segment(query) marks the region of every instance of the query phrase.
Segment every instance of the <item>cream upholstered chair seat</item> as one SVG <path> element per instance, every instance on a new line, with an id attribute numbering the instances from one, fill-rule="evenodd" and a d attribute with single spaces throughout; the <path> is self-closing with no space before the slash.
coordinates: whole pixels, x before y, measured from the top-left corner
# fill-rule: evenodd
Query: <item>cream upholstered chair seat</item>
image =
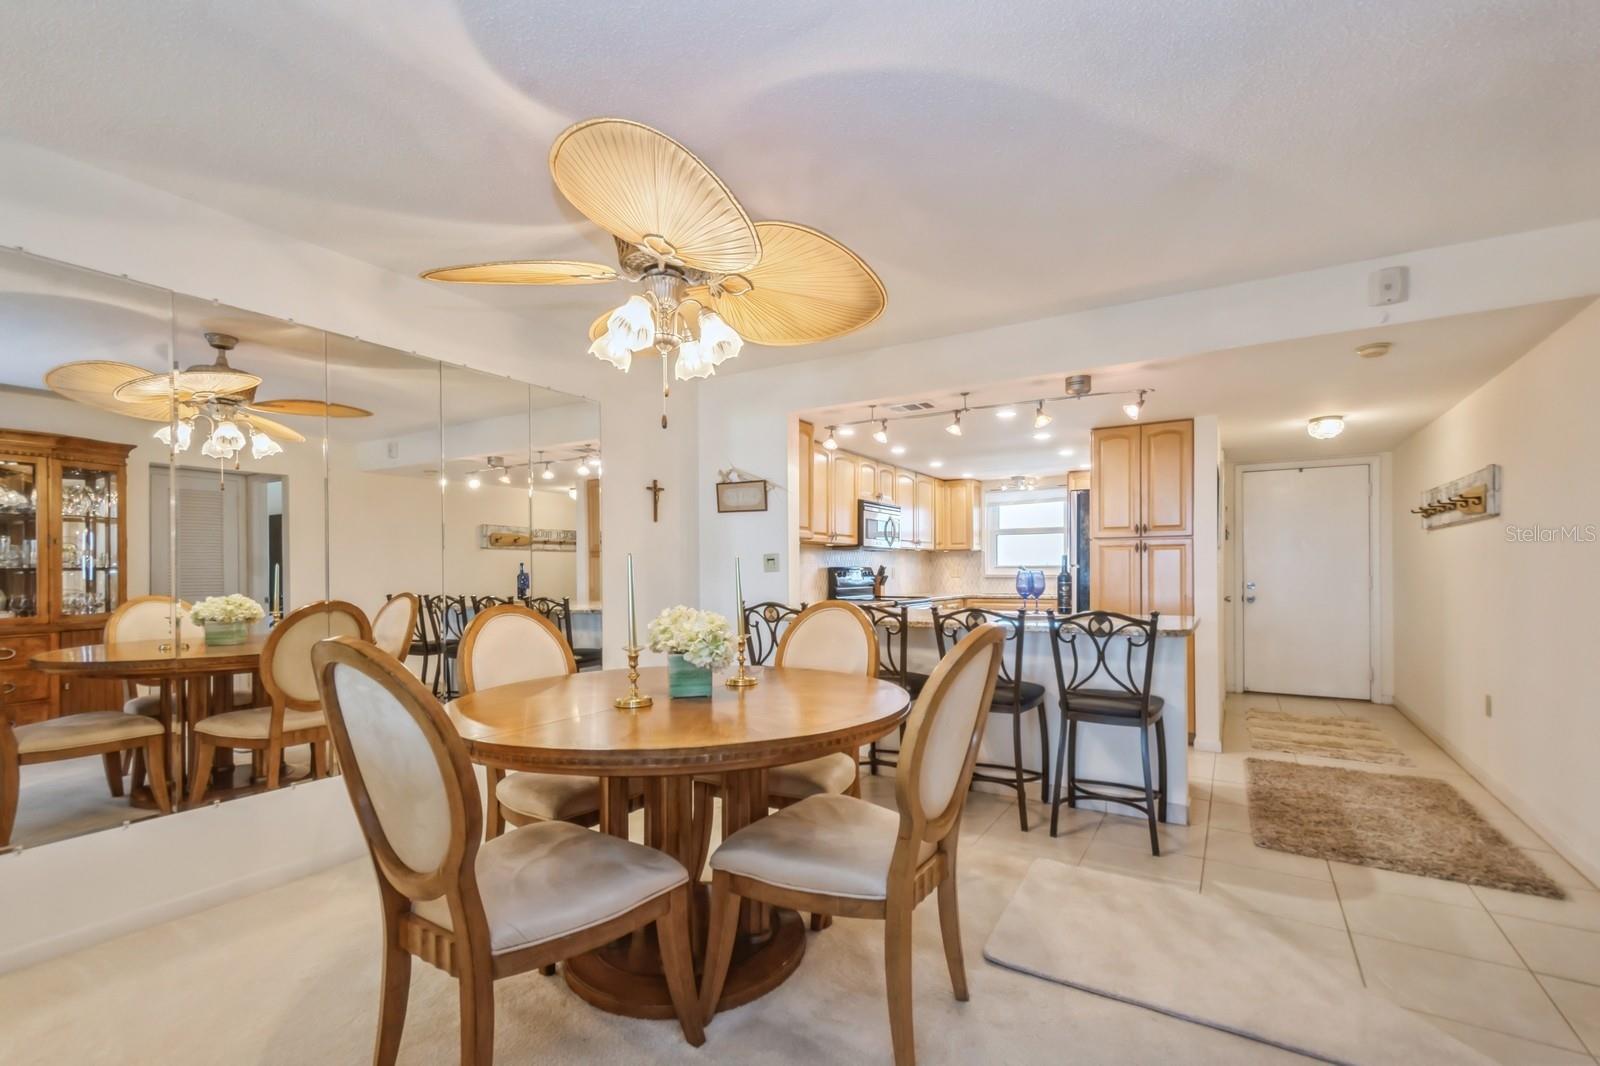
<path id="1" fill-rule="evenodd" d="M 162 734 L 165 730 L 159 722 L 147 717 L 130 715 L 115 710 L 64 715 L 41 722 L 13 727 L 19 754 L 55 751 L 133 740 Z"/>
<path id="2" fill-rule="evenodd" d="M 269 736 L 271 713 L 270 707 L 258 707 L 225 712 L 205 718 L 194 725 L 195 731 L 221 740 L 234 739 L 264 740 Z M 326 726 L 326 720 L 322 711 L 286 709 L 283 714 L 283 733 L 289 733 Z"/>
<path id="3" fill-rule="evenodd" d="M 600 806 L 600 783 L 596 777 L 532 772 L 516 772 L 507 775 L 496 787 L 495 795 L 502 806 L 522 815 L 546 821 L 563 821 L 583 818 L 598 811 Z"/>
<path id="4" fill-rule="evenodd" d="M 887 880 L 901 818 L 897 812 L 854 797 L 825 793 L 805 799 L 756 822 L 734 835 L 712 855 L 712 870 L 751 878 L 786 889 L 863 899 L 886 899 Z"/>
<path id="5" fill-rule="evenodd" d="M 666 853 L 560 821 L 547 821 L 515 829 L 485 842 L 478 851 L 474 867 L 494 954 L 512 951 L 599 925 L 688 882 L 685 868 Z M 444 897 L 414 904 L 416 915 L 450 930 L 452 920 Z"/>
<path id="6" fill-rule="evenodd" d="M 124 702 L 123 712 L 129 714 L 151 716 L 158 716 L 161 711 L 161 698 L 159 693 L 134 695 Z"/>
<path id="7" fill-rule="evenodd" d="M 858 772 L 856 759 L 847 753 L 840 752 L 799 763 L 770 768 L 767 775 L 768 794 L 787 800 L 798 800 L 825 793 L 845 793 L 853 786 Z"/>

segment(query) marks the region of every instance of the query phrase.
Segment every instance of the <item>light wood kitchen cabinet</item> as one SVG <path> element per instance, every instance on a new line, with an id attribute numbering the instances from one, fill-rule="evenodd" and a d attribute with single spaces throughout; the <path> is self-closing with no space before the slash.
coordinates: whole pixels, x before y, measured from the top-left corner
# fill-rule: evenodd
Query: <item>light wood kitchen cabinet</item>
<path id="1" fill-rule="evenodd" d="M 896 498 L 897 469 L 889 466 L 880 466 L 878 472 L 877 487 L 875 498 L 885 502 L 893 502 Z"/>
<path id="2" fill-rule="evenodd" d="M 935 479 L 917 473 L 914 477 L 914 515 L 913 530 L 915 547 L 923 549 L 931 549 L 935 546 L 938 510 L 939 482 Z"/>
<path id="3" fill-rule="evenodd" d="M 840 452 L 833 452 L 830 463 L 830 518 L 828 530 L 828 543 L 835 545 L 853 545 L 857 543 L 858 533 L 856 526 L 860 461 L 856 456 Z"/>
<path id="4" fill-rule="evenodd" d="M 1091 535 L 1095 537 L 1192 536 L 1193 490 L 1193 424 L 1191 419 L 1150 424 L 1108 427 L 1093 430 L 1091 448 L 1093 490 Z"/>
<path id="5" fill-rule="evenodd" d="M 978 482 L 970 480 L 953 480 L 941 482 L 936 526 L 935 547 L 941 550 L 972 550 L 978 547 L 981 524 L 979 509 L 981 491 Z"/>
<path id="6" fill-rule="evenodd" d="M 810 479 L 809 483 L 810 503 L 809 510 L 811 522 L 809 540 L 826 543 L 831 519 L 831 453 L 819 442 L 813 441 L 810 450 Z M 807 531 L 802 530 L 802 538 L 807 537 Z"/>
<path id="7" fill-rule="evenodd" d="M 1118 538 L 1091 541 L 1091 608 L 1135 615 L 1146 615 L 1157 611 L 1167 615 L 1189 615 L 1193 613 L 1192 541 L 1186 537 L 1165 540 Z"/>
<path id="8" fill-rule="evenodd" d="M 1157 611 L 1169 615 L 1193 615 L 1192 539 L 1188 538 L 1148 539 L 1142 542 L 1142 580 L 1140 613 L 1149 614 Z"/>
<path id="9" fill-rule="evenodd" d="M 1141 427 L 1140 456 L 1141 510 L 1143 526 L 1140 532 L 1144 537 L 1187 537 L 1193 534 L 1193 480 L 1194 460 L 1193 423 L 1190 419 L 1151 424 Z"/>
<path id="10" fill-rule="evenodd" d="M 874 499 L 877 491 L 879 466 L 876 461 L 864 458 L 856 457 L 857 469 L 856 494 L 857 499 Z"/>
<path id="11" fill-rule="evenodd" d="M 916 475 L 910 470 L 897 470 L 895 473 L 893 497 L 894 503 L 902 509 L 902 523 L 905 528 L 905 541 L 915 545 Z"/>
<path id="12" fill-rule="evenodd" d="M 800 419 L 797 424 L 797 475 L 798 483 L 795 497 L 798 502 L 798 521 L 799 537 L 802 543 L 811 539 L 813 530 L 812 491 L 812 448 L 814 441 L 814 426 L 810 423 Z"/>
<path id="13" fill-rule="evenodd" d="M 1142 558 L 1139 541 L 1135 539 L 1098 539 L 1091 542 L 1091 588 L 1090 597 L 1091 609 L 1134 615 L 1142 613 Z"/>

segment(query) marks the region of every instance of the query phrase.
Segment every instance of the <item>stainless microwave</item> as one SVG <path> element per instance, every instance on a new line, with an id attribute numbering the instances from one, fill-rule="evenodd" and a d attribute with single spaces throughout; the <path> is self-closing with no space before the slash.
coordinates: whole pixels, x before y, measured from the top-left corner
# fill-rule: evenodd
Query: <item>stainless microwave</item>
<path id="1" fill-rule="evenodd" d="M 896 505 L 861 499 L 859 503 L 859 519 L 858 523 L 859 547 L 866 549 L 893 549 L 901 546 L 902 523 L 903 519 L 902 509 Z"/>

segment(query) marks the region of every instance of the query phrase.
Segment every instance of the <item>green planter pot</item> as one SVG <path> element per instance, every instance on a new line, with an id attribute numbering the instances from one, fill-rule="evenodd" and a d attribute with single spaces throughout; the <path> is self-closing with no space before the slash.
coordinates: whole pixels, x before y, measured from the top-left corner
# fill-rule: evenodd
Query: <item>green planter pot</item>
<path id="1" fill-rule="evenodd" d="M 668 659 L 669 673 L 669 696 L 674 699 L 687 698 L 707 698 L 711 695 L 712 671 L 708 668 L 698 667 L 691 664 L 681 655 L 671 654 Z"/>
<path id="2" fill-rule="evenodd" d="M 249 624 L 244 622 L 208 622 L 203 623 L 207 646 L 222 646 L 243 644 L 248 638 Z"/>

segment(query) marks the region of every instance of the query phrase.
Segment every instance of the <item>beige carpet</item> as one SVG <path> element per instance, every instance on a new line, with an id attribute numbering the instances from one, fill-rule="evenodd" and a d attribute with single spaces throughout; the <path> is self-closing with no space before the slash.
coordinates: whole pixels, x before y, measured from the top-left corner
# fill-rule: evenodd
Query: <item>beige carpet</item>
<path id="1" fill-rule="evenodd" d="M 1331 1062 L 1344 1063 L 1468 1064 L 1488 1061 L 1419 1018 L 1368 991 L 1264 928 L 1254 915 L 1188 890 L 1040 859 L 1035 861 L 987 941 L 983 955 L 998 965 Z M 1061 1061 L 1077 1058 L 1077 1048 L 1063 1040 Z"/>
<path id="2" fill-rule="evenodd" d="M 1252 837 L 1258 846 L 1297 854 L 1564 900 L 1565 892 L 1491 824 L 1448 782 L 1432 778 L 1297 764 L 1278 760 L 1246 759 L 1247 793 Z"/>
<path id="3" fill-rule="evenodd" d="M 371 866 L 365 860 L 0 977 L 0 1062 L 8 1066 L 91 1066 L 159 1062 L 164 1066 L 357 1066 L 370 1062 L 375 1020 L 379 929 Z M 497 983 L 497 1063 L 630 1065 L 635 1063 L 732 1064 L 886 1064 L 892 1061 L 884 996 L 881 923 L 840 919 L 829 930 L 809 936 L 808 951 L 795 976 L 769 996 L 713 1020 L 702 1048 L 685 1045 L 674 1023 L 623 1019 L 591 1009 L 556 980 L 532 974 Z M 980 947 L 1032 862 L 1029 856 L 963 845 L 961 899 L 971 1001 L 957 1004 L 950 994 L 933 900 L 916 911 L 914 960 L 915 1016 L 920 1066 L 991 1064 L 1276 1064 L 1304 1061 L 1280 1050 L 985 964 Z M 400 1060 L 406 1066 L 436 1066 L 457 1061 L 456 982 L 418 963 Z"/>
<path id="4" fill-rule="evenodd" d="M 1391 742 L 1380 726 L 1373 722 L 1340 716 L 1309 716 L 1252 707 L 1244 716 L 1252 750 L 1312 755 L 1389 765 L 1410 766 L 1414 763 L 1406 754 Z"/>

